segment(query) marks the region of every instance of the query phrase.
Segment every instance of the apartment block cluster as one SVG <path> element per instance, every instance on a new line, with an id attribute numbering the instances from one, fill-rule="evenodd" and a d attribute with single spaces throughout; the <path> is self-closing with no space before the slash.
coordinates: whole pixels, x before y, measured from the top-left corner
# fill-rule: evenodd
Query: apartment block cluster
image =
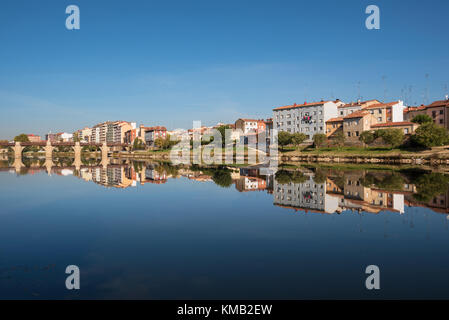
<path id="1" fill-rule="evenodd" d="M 330 138 L 342 131 L 348 141 L 357 142 L 362 131 L 372 131 L 380 129 L 401 129 L 407 135 L 411 134 L 418 128 L 418 124 L 411 122 L 414 116 L 421 114 L 426 114 L 432 117 L 435 124 L 449 129 L 449 100 L 447 96 L 445 100 L 436 101 L 426 106 L 414 107 L 407 107 L 401 100 L 385 103 L 375 99 L 371 100 L 346 103 L 338 99 L 336 100 L 313 102 L 283 106 L 273 109 L 273 121 L 275 130 L 293 133 L 304 133 L 310 141 L 315 134 L 325 134 Z"/>
<path id="2" fill-rule="evenodd" d="M 400 129 L 407 135 L 413 134 L 419 125 L 411 121 L 416 115 L 425 114 L 431 117 L 435 124 L 443 127 L 449 130 L 449 99 L 447 95 L 444 100 L 435 101 L 428 105 L 415 106 L 407 106 L 400 100 L 385 103 L 375 99 L 345 103 L 339 99 L 288 105 L 274 108 L 272 118 L 265 119 L 245 118 L 239 118 L 232 124 L 218 123 L 213 126 L 204 126 L 187 130 L 179 129 L 168 131 L 165 126 L 147 126 L 143 125 L 137 126 L 136 122 L 120 121 L 108 121 L 97 124 L 92 127 L 86 127 L 73 133 L 60 132 L 47 134 L 45 139 L 54 142 L 68 142 L 76 140 L 81 142 L 133 144 L 136 139 L 140 140 L 146 145 L 152 147 L 157 139 L 172 136 L 175 140 L 187 135 L 191 138 L 196 134 L 213 134 L 212 130 L 224 125 L 231 129 L 231 139 L 243 143 L 259 143 L 260 134 L 264 133 L 269 145 L 272 130 L 306 134 L 309 143 L 315 134 L 324 134 L 330 139 L 342 132 L 347 142 L 359 143 L 359 136 L 364 131 L 372 131 L 380 129 Z M 27 136 L 31 142 L 41 141 L 40 136 L 31 134 Z"/>

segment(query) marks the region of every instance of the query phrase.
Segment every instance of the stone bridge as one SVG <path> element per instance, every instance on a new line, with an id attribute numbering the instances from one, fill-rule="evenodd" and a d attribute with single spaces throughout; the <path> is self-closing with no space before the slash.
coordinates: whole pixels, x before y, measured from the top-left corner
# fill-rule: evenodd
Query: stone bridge
<path id="1" fill-rule="evenodd" d="M 22 153 L 25 147 L 34 146 L 43 147 L 45 151 L 45 159 L 46 157 L 45 166 L 48 167 L 53 167 L 53 152 L 56 147 L 65 146 L 73 147 L 74 153 L 74 167 L 79 170 L 81 168 L 82 164 L 81 158 L 82 148 L 86 146 L 92 146 L 99 147 L 101 151 L 101 165 L 106 168 L 109 163 L 109 154 L 113 149 L 122 148 L 129 148 L 129 144 L 113 143 L 91 143 L 69 142 L 57 142 L 44 141 L 40 142 L 0 142 L 0 146 L 12 147 L 15 156 L 14 167 L 18 170 L 25 166 L 22 161 Z"/>

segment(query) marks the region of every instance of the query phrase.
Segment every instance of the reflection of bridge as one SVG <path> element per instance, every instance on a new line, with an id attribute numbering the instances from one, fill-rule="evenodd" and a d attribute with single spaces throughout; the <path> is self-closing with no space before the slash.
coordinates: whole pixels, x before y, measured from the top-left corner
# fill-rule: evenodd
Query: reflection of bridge
<path id="1" fill-rule="evenodd" d="M 81 158 L 82 148 L 88 146 L 98 147 L 101 151 L 101 165 L 105 168 L 108 164 L 108 155 L 114 147 L 117 148 L 125 148 L 130 146 L 128 144 L 114 143 L 91 143 L 69 142 L 59 142 L 44 141 L 40 142 L 17 142 L 13 143 L 7 142 L 0 142 L 0 146 L 6 147 L 10 147 L 13 149 L 15 158 L 13 165 L 18 172 L 24 165 L 22 161 L 22 153 L 25 147 L 34 146 L 43 147 L 45 152 L 45 167 L 50 168 L 54 166 L 53 159 L 53 152 L 56 147 L 73 147 L 74 155 L 74 159 L 73 166 L 78 170 L 81 168 L 82 164 Z"/>

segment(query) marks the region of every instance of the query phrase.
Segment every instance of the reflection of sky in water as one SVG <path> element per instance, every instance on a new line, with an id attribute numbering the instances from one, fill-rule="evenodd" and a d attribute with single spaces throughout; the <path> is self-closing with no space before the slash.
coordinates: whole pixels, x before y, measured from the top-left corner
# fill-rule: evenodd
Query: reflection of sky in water
<path id="1" fill-rule="evenodd" d="M 23 175 L 0 172 L 0 298 L 371 298 L 449 298 L 449 277 L 446 272 L 449 261 L 449 222 L 441 209 L 411 203 L 413 192 L 396 193 L 396 197 L 381 194 L 386 203 L 379 204 L 379 189 L 348 184 L 348 177 L 357 176 L 357 172 L 348 173 L 342 190 L 335 189 L 329 176 L 323 183 L 324 193 L 320 198 L 320 189 L 313 191 L 313 175 L 293 177 L 295 182 L 280 184 L 277 180 L 232 176 L 232 186 L 224 188 L 213 182 L 227 183 L 227 177 L 201 172 L 181 173 L 179 179 L 172 179 L 167 171 L 151 172 L 154 168 L 136 168 L 130 171 L 122 170 L 120 183 L 128 184 L 128 188 L 104 188 L 116 184 L 118 171 L 112 168 L 97 183 L 87 182 L 70 175 L 64 176 L 54 173 L 49 177 L 45 172 Z M 371 292 L 364 288 L 364 268 L 370 264 L 379 265 L 381 272 L 381 291 Z M 81 291 L 65 290 L 65 267 L 71 263 L 81 268 Z M 340 213 L 322 214 L 319 201 L 305 212 L 304 204 L 311 198 L 324 200 L 325 212 L 339 207 Z M 293 196 L 276 199 L 278 188 L 291 189 Z M 375 204 L 359 199 L 367 196 L 365 192 Z M 309 190 L 297 186 L 310 183 Z M 402 203 L 402 211 L 394 202 Z"/>

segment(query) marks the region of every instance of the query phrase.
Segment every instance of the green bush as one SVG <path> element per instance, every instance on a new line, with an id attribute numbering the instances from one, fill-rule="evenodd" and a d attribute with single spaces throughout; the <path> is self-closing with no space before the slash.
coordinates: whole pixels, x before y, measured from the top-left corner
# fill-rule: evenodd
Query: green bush
<path id="1" fill-rule="evenodd" d="M 413 144 L 423 147 L 428 148 L 435 146 L 441 146 L 445 145 L 449 143 L 449 136 L 448 132 L 445 128 L 438 126 L 432 122 L 430 123 L 425 123 L 420 126 L 411 137 L 411 140 Z"/>

